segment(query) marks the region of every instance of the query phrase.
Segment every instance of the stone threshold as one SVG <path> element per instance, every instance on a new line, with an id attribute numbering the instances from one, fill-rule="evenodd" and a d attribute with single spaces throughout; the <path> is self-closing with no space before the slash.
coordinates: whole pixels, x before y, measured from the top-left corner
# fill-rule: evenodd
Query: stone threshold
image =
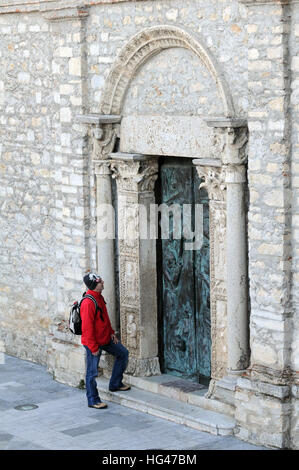
<path id="1" fill-rule="evenodd" d="M 184 386 L 186 383 L 190 383 L 190 388 L 196 384 L 194 382 L 187 380 L 168 374 L 162 374 L 158 376 L 144 377 L 135 377 L 124 373 L 124 382 L 143 390 L 162 395 L 180 401 L 209 410 L 221 413 L 229 416 L 234 417 L 235 413 L 235 408 L 229 404 L 213 399 L 209 399 L 205 396 L 209 389 L 205 387 L 200 390 L 188 391 L 183 390 L 189 388 Z M 183 388 L 181 385 L 183 381 Z"/>
<path id="2" fill-rule="evenodd" d="M 101 398 L 105 401 L 109 401 L 158 417 L 202 431 L 222 436 L 234 434 L 235 420 L 231 417 L 221 413 L 205 409 L 199 406 L 157 393 L 150 391 L 138 388 L 132 384 L 131 390 L 126 392 L 109 392 L 109 379 L 103 376 L 97 377 L 97 385 Z M 129 383 L 126 376 L 124 382 Z"/>

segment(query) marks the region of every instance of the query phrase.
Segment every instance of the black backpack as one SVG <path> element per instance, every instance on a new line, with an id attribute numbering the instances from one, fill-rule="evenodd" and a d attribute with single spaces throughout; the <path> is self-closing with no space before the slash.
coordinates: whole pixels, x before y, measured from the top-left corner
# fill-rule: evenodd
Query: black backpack
<path id="1" fill-rule="evenodd" d="M 100 317 L 103 322 L 104 319 L 102 315 L 102 310 L 98 305 L 94 297 L 84 292 L 80 301 L 75 301 L 70 310 L 69 323 L 69 329 L 73 334 L 78 335 L 82 335 L 82 322 L 80 312 L 80 308 L 82 303 L 85 298 L 89 298 L 90 299 L 94 302 L 96 310 L 95 315 L 99 309 L 100 313 Z"/>

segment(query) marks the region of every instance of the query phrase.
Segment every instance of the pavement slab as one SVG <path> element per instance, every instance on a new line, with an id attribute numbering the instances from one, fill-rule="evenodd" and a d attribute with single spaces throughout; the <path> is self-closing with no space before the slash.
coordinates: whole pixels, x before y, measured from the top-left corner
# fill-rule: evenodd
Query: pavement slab
<path id="1" fill-rule="evenodd" d="M 249 444 L 238 439 L 233 436 L 220 436 L 186 427 L 185 425 L 173 422 L 109 401 L 107 409 L 97 410 L 87 407 L 85 391 L 56 382 L 43 366 L 11 356 L 5 355 L 4 364 L 0 364 L 0 450 L 144 450 L 148 449 L 171 450 L 215 450 L 219 449 L 236 450 L 266 450 L 266 448 Z M 36 409 L 24 411 L 16 410 L 14 406 L 31 403 L 37 405 Z"/>

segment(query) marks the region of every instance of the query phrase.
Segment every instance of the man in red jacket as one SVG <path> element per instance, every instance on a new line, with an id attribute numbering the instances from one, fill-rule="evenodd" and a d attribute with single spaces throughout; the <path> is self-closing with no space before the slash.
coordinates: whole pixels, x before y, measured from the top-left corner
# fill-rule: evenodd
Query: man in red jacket
<path id="1" fill-rule="evenodd" d="M 116 357 L 109 384 L 109 391 L 128 391 L 130 386 L 122 384 L 123 374 L 127 366 L 129 351 L 119 342 L 111 325 L 106 306 L 106 303 L 102 295 L 104 287 L 104 282 L 98 274 L 91 273 L 85 275 L 83 280 L 88 289 L 87 294 L 93 296 L 97 303 L 99 308 L 97 312 L 93 300 L 87 298 L 82 301 L 80 311 L 82 323 L 82 331 L 81 342 L 84 346 L 86 350 L 86 391 L 88 406 L 98 409 L 107 408 L 106 404 L 101 402 L 98 392 L 97 385 L 95 380 L 98 374 L 98 366 L 102 349 Z"/>

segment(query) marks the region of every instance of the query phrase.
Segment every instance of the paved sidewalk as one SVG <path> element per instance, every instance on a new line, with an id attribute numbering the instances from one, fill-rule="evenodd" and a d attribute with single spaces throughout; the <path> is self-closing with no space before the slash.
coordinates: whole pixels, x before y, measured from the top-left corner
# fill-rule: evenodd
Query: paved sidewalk
<path id="1" fill-rule="evenodd" d="M 5 355 L 4 364 L 0 364 L 0 450 L 144 450 L 148 449 L 171 450 L 264 450 L 265 448 L 252 445 L 244 442 L 232 436 L 215 436 L 208 433 L 202 432 L 109 402 L 106 410 L 96 410 L 87 407 L 85 391 L 56 382 L 43 366 Z M 16 405 L 33 404 L 39 406 L 33 410 L 22 411 L 15 409 Z"/>

